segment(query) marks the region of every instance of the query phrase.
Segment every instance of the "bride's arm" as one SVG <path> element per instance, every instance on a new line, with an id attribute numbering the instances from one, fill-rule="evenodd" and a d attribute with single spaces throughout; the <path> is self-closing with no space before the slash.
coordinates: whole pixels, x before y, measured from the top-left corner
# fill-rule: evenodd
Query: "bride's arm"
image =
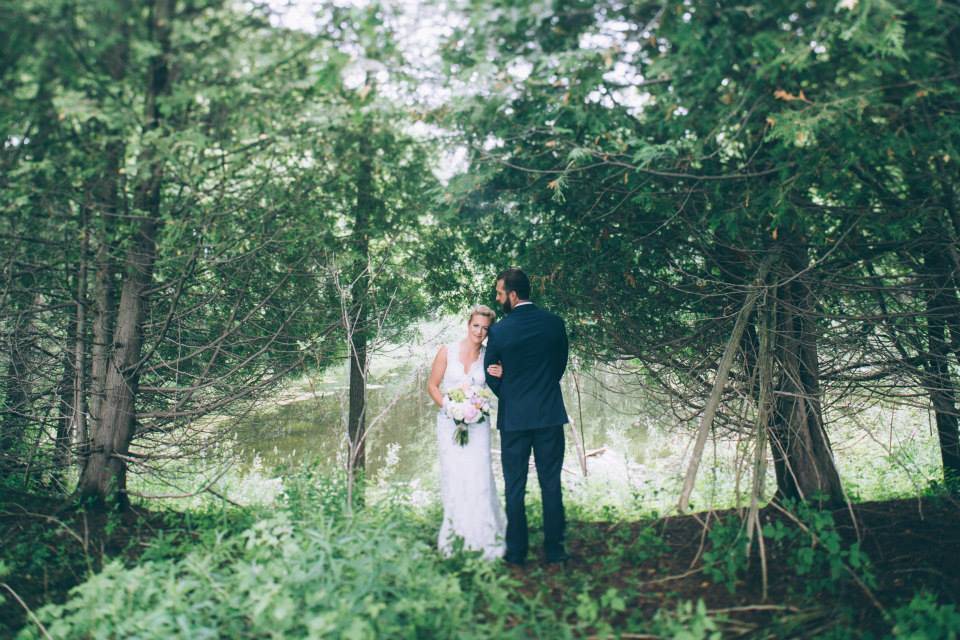
<path id="1" fill-rule="evenodd" d="M 427 385 L 427 391 L 431 398 L 438 406 L 442 407 L 443 403 L 443 396 L 439 387 L 443 377 L 447 363 L 446 346 L 441 346 L 438 351 L 433 362 Z"/>

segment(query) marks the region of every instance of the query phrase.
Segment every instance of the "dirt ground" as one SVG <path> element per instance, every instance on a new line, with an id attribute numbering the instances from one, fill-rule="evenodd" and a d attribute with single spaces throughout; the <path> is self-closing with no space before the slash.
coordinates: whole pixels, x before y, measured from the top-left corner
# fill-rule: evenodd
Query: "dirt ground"
<path id="1" fill-rule="evenodd" d="M 708 579 L 702 568 L 706 524 L 713 524 L 734 512 L 716 512 L 666 518 L 654 522 L 570 523 L 571 560 L 565 567 L 549 568 L 542 573 L 529 568 L 511 569 L 532 594 L 544 580 L 559 598 L 564 591 L 567 572 L 582 572 L 602 577 L 603 584 L 619 588 L 623 594 L 635 594 L 626 609 L 642 609 L 648 616 L 676 601 L 703 599 L 710 611 L 724 616 L 728 621 L 723 625 L 724 637 L 818 637 L 838 623 L 837 612 L 842 607 L 853 614 L 852 627 L 882 635 L 890 630 L 882 611 L 906 604 L 921 588 L 935 594 L 941 602 L 960 603 L 960 508 L 956 500 L 939 498 L 866 502 L 833 512 L 836 527 L 846 546 L 858 541 L 871 562 L 877 585 L 871 589 L 862 588 L 853 581 L 836 596 L 804 597 L 802 580 L 767 543 L 768 587 L 764 598 L 761 563 L 754 557 L 743 579 L 737 582 L 735 592 Z M 650 534 L 651 529 L 659 534 L 667 549 L 655 557 L 624 564 L 611 572 L 603 567 L 603 558 L 631 539 Z M 763 523 L 789 519 L 774 508 L 768 507 L 760 512 Z M 576 532 L 577 526 L 599 531 Z"/>

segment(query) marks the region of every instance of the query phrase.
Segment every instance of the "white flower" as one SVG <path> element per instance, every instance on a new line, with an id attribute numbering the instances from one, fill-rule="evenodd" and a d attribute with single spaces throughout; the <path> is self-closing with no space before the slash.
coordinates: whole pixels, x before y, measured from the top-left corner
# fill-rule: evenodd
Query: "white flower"
<path id="1" fill-rule="evenodd" d="M 481 415 L 481 413 L 473 403 L 470 403 L 463 409 L 465 421 L 468 423 L 472 423 L 476 422 Z"/>
<path id="2" fill-rule="evenodd" d="M 481 422 L 489 417 L 491 406 L 492 393 L 482 382 L 472 385 L 465 383 L 448 391 L 445 397 L 444 408 L 446 415 L 460 425 L 469 424 L 475 424 Z"/>

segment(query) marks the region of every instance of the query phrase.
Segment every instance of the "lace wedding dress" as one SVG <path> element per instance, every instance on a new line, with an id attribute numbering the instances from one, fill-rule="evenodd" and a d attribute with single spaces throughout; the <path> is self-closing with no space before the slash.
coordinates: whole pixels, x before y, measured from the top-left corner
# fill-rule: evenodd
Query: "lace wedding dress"
<path id="1" fill-rule="evenodd" d="M 462 538 L 466 549 L 482 552 L 484 559 L 500 558 L 504 552 L 505 515 L 501 508 L 495 485 L 491 462 L 491 428 L 487 421 L 469 425 L 468 443 L 462 447 L 454 441 L 455 422 L 440 409 L 437 419 L 437 431 L 441 479 L 440 484 L 443 509 L 443 519 L 438 538 L 438 547 L 443 554 L 449 556 L 452 552 L 455 538 Z M 460 358 L 460 342 L 447 344 L 447 365 L 440 388 L 442 393 L 465 382 L 478 385 L 485 385 L 482 348 L 478 359 L 465 370 Z"/>

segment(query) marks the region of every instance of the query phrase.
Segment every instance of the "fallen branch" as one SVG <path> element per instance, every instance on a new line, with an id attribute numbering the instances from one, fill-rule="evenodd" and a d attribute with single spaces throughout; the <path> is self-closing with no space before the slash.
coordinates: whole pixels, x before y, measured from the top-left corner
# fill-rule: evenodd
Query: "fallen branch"
<path id="1" fill-rule="evenodd" d="M 679 574 L 645 582 L 639 583 L 638 587 L 644 587 L 650 585 L 659 584 L 675 580 L 687 578 L 688 577 L 703 572 L 703 567 L 695 569 Z"/>
<path id="2" fill-rule="evenodd" d="M 787 611 L 793 613 L 798 613 L 802 610 L 798 607 L 787 605 L 758 604 L 756 605 L 749 605 L 707 610 L 708 614 L 721 614 L 756 611 Z"/>
<path id="3" fill-rule="evenodd" d="M 52 640 L 51 637 L 44 626 L 32 611 L 13 589 L 6 583 L 0 583 L 0 586 L 4 587 L 24 609 L 30 618 L 39 629 L 45 638 Z"/>

